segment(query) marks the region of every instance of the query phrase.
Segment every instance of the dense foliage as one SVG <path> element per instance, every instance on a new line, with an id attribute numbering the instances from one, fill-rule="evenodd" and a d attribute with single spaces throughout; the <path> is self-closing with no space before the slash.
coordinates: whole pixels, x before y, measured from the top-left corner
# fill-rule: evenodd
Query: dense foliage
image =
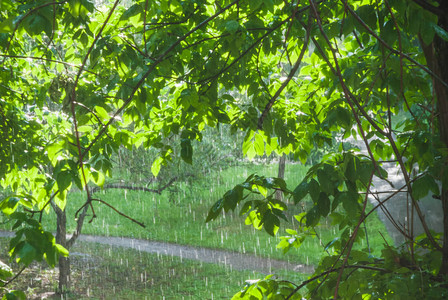
<path id="1" fill-rule="evenodd" d="M 233 131 L 245 131 L 243 151 L 248 158 L 274 153 L 291 154 L 304 163 L 314 147 L 336 149 L 311 168 L 306 179 L 295 187 L 286 187 L 283 180 L 254 175 L 228 192 L 211 208 L 208 220 L 216 218 L 222 210 L 233 210 L 240 202 L 247 223 L 275 235 L 287 205 L 273 197 L 275 190 L 281 190 L 297 204 L 309 194 L 315 205 L 297 219 L 303 226 L 302 232 L 290 231 L 291 236 L 283 238 L 279 246 L 286 250 L 300 245 L 322 218 L 331 218 L 345 233 L 327 246 L 335 253 L 325 258 L 308 281 L 301 283 L 280 282 L 272 277 L 251 283 L 234 298 L 299 299 L 303 297 L 340 298 L 440 298 L 447 294 L 445 277 L 448 272 L 448 220 L 447 165 L 448 119 L 447 4 L 442 1 L 368 0 L 287 1 L 277 0 L 217 0 L 105 1 L 93 3 L 88 0 L 36 1 L 0 0 L 0 178 L 3 189 L 1 207 L 3 213 L 15 220 L 16 237 L 11 241 L 10 254 L 26 267 L 31 261 L 45 259 L 54 266 L 57 254 L 66 255 L 66 251 L 38 223 L 53 203 L 64 210 L 68 191 L 74 186 L 85 191 L 86 201 L 79 214 L 88 209 L 95 218 L 95 206 L 105 203 L 91 194 L 87 186 L 103 186 L 106 177 L 113 177 L 111 158 L 123 147 L 131 150 L 139 147 L 159 149 L 150 170 L 156 176 L 175 153 L 174 145 L 165 142 L 170 136 L 178 136 L 181 159 L 192 164 L 193 140 L 201 140 L 204 128 L 230 124 Z M 396 225 L 405 237 L 406 245 L 399 250 L 392 245 L 385 245 L 382 257 L 370 257 L 367 252 L 352 250 L 353 244 L 363 236 L 361 224 L 369 215 L 366 209 L 374 177 L 387 181 L 387 172 L 380 166 L 388 160 L 397 164 L 406 184 L 398 190 L 406 191 L 412 208 L 425 229 L 422 236 L 414 237 L 412 221 Z M 444 233 L 432 232 L 427 226 L 418 201 L 430 192 L 440 199 L 444 217 Z M 335 143 L 352 138 L 362 140 L 368 152 L 364 155 L 355 147 L 334 147 Z M 10 273 L 5 265 L 0 276 L 5 279 Z"/>

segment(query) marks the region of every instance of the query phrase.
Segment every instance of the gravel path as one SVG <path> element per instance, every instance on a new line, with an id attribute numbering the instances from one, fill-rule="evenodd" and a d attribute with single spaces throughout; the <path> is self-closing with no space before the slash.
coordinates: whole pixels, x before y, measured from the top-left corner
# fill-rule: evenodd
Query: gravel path
<path id="1" fill-rule="evenodd" d="M 112 246 L 116 246 L 126 248 L 130 248 L 154 254 L 179 257 L 183 259 L 190 259 L 210 263 L 224 264 L 235 270 L 252 270 L 266 273 L 270 273 L 276 270 L 291 270 L 304 273 L 314 273 L 313 266 L 294 263 L 280 260 L 265 258 L 249 254 L 245 254 L 236 252 L 197 247 L 168 243 L 122 237 L 111 237 L 82 235 L 77 239 L 80 241 L 97 243 Z M 0 237 L 12 237 L 14 233 L 5 231 L 0 231 Z"/>

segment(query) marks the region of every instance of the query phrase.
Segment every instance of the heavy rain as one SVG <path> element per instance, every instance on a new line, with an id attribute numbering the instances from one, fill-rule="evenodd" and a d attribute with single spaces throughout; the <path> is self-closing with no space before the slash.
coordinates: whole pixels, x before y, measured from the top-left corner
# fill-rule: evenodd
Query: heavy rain
<path id="1" fill-rule="evenodd" d="M 448 60 L 448 6 L 440 1 L 396 1 L 164 0 L 96 0 L 30 1 L 0 0 L 0 296 L 4 299 L 399 299 L 448 299 Z"/>

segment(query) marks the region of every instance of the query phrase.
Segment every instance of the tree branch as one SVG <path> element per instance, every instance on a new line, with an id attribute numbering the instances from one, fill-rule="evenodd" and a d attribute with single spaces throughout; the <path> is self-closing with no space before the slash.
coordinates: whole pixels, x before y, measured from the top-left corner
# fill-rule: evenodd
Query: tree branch
<path id="1" fill-rule="evenodd" d="M 84 206 L 83 210 L 82 211 L 77 220 L 77 225 L 75 230 L 72 235 L 72 236 L 66 243 L 68 248 L 70 248 L 75 242 L 81 233 L 84 222 L 84 220 L 88 210 L 88 206 Z"/>
<path id="2" fill-rule="evenodd" d="M 108 203 L 100 199 L 92 198 L 91 201 L 96 201 L 104 204 L 110 208 L 123 217 L 124 217 L 130 220 L 135 223 L 144 228 L 146 228 L 146 226 L 142 223 L 125 214 L 118 210 L 114 207 Z"/>

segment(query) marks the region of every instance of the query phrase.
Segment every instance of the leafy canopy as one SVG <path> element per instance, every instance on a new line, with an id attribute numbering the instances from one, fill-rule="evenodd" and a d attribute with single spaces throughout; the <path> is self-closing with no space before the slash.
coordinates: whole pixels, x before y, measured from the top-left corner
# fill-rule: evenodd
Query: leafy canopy
<path id="1" fill-rule="evenodd" d="M 291 155 L 305 164 L 313 149 L 336 145 L 336 153 L 330 153 L 312 167 L 304 181 L 289 189 L 282 180 L 253 175 L 227 193 L 211 208 L 208 221 L 242 203 L 241 213 L 246 215 L 246 222 L 275 236 L 287 206 L 273 197 L 274 190 L 281 190 L 297 204 L 309 196 L 314 205 L 296 220 L 303 226 L 303 232 L 289 231 L 292 236 L 283 238 L 278 246 L 286 251 L 300 245 L 322 218 L 331 218 L 343 231 L 342 236 L 328 245 L 335 252 L 323 260 L 310 280 L 302 284 L 279 282 L 270 277 L 248 285 L 236 298 L 300 299 L 302 294 L 319 298 L 365 296 L 383 299 L 396 294 L 429 298 L 446 293 L 438 276 L 442 253 L 438 235 L 428 231 L 417 239 L 404 229 L 410 252 L 400 252 L 390 245 L 385 246 L 382 258 L 369 257 L 365 252 L 352 250 L 353 244 L 362 237 L 360 224 L 371 214 L 365 209 L 374 176 L 387 181 L 387 173 L 381 166 L 384 161 L 396 161 L 406 181 L 406 189 L 414 206 L 430 192 L 439 197 L 447 185 L 446 146 L 440 142 L 434 86 L 435 82 L 446 84 L 428 65 L 421 49 L 435 40 L 448 41 L 448 34 L 437 16 L 437 1 L 425 2 L 425 9 L 417 5 L 423 1 L 356 1 L 206 0 L 114 1 L 64 0 L 56 2 L 0 0 L 0 178 L 3 189 L 1 207 L 3 213 L 16 220 L 16 236 L 11 243 L 11 255 L 26 265 L 43 257 L 52 265 L 56 254 L 67 254 L 38 223 L 52 200 L 63 209 L 67 200 L 67 192 L 75 186 L 86 191 L 86 206 L 93 211 L 97 201 L 89 194 L 88 185 L 103 186 L 106 176 L 113 176 L 111 157 L 119 148 L 150 147 L 160 150 L 151 167 L 154 176 L 172 158 L 174 146 L 164 142 L 166 137 L 178 134 L 182 160 L 191 165 L 193 153 L 192 140 L 201 140 L 203 128 L 229 124 L 234 131 L 243 130 L 246 134 L 242 149 L 248 158 L 274 153 Z M 369 150 L 365 155 L 356 146 L 338 143 L 348 139 L 360 139 Z M 413 250 L 421 246 L 430 250 L 421 253 Z M 2 267 L 1 276 L 7 276 L 9 271 Z M 412 263 L 400 264 L 405 258 Z"/>

